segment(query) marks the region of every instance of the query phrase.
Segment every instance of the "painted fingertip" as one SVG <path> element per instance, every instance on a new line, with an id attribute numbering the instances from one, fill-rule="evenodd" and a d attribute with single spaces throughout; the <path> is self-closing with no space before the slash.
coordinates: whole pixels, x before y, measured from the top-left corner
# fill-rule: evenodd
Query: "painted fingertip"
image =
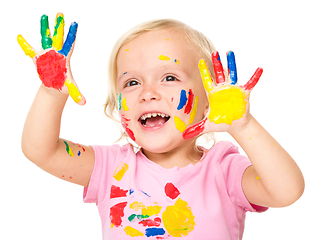
<path id="1" fill-rule="evenodd" d="M 76 22 L 73 22 L 70 27 L 69 30 L 67 37 L 62 49 L 59 52 L 65 56 L 67 56 L 71 49 L 75 41 L 76 37 L 76 36 L 78 25 Z"/>
<path id="2" fill-rule="evenodd" d="M 79 103 L 84 99 L 81 94 L 77 87 L 76 86 L 72 81 L 69 80 L 71 79 L 66 79 L 65 84 L 66 87 L 67 85 L 69 95 L 71 96 L 73 100 L 77 103 Z"/>
<path id="3" fill-rule="evenodd" d="M 48 20 L 48 16 L 44 14 L 45 15 L 42 15 L 40 23 L 41 26 L 40 31 L 42 37 L 41 41 L 42 45 L 42 47 L 44 50 L 48 48 L 51 48 L 52 44 L 52 40 L 50 36 L 49 24 Z"/>
<path id="4" fill-rule="evenodd" d="M 255 86 L 258 82 L 263 72 L 263 68 L 259 67 L 258 67 L 255 72 L 251 78 L 243 87 L 245 90 L 251 91 Z"/>
<path id="5" fill-rule="evenodd" d="M 64 15 L 61 13 L 59 13 L 56 15 L 55 24 L 54 32 L 52 40 L 52 45 L 56 51 L 61 50 L 63 46 L 64 26 Z"/>
<path id="6" fill-rule="evenodd" d="M 17 37 L 17 40 L 20 46 L 24 52 L 25 54 L 26 55 L 32 58 L 34 58 L 36 54 L 36 53 L 32 48 L 26 41 L 20 33 Z"/>
<path id="7" fill-rule="evenodd" d="M 205 61 L 206 60 L 201 59 L 198 65 L 202 80 L 203 80 L 203 83 L 204 87 L 208 93 L 209 92 L 212 91 L 213 87 L 212 84 L 213 82 L 210 74 L 208 70 L 207 65 Z"/>
<path id="8" fill-rule="evenodd" d="M 224 71 L 222 65 L 219 53 L 216 51 L 217 52 L 212 52 L 211 57 L 212 57 L 212 61 L 215 74 L 216 82 L 217 84 L 224 83 L 225 81 Z"/>
<path id="9" fill-rule="evenodd" d="M 237 72 L 236 68 L 235 55 L 233 51 L 229 51 L 227 54 L 228 71 L 230 79 L 231 79 L 231 85 L 235 85 L 237 82 Z"/>

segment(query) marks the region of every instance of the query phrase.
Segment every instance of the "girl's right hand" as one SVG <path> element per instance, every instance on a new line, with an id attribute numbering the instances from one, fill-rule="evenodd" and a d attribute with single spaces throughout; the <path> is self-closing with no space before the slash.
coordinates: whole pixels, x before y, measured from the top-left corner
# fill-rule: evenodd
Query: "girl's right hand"
<path id="1" fill-rule="evenodd" d="M 17 35 L 18 42 L 25 54 L 32 58 L 37 70 L 39 76 L 44 86 L 55 89 L 71 96 L 74 101 L 80 105 L 83 105 L 87 102 L 79 90 L 73 78 L 70 67 L 70 59 L 73 51 L 77 30 L 78 24 L 74 22 L 70 26 L 66 41 L 63 44 L 64 26 L 64 17 L 62 13 L 58 13 L 56 16 L 55 30 L 52 38 L 50 36 L 48 18 L 45 14 L 41 18 L 41 23 L 42 49 L 38 51 L 29 45 L 21 35 Z"/>

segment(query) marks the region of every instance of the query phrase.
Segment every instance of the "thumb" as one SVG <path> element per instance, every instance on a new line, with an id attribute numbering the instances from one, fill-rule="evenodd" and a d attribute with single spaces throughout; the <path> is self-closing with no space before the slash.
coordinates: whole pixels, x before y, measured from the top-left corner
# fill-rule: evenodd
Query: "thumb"
<path id="1" fill-rule="evenodd" d="M 74 81 L 72 80 L 74 79 L 67 78 L 65 82 L 65 86 L 67 87 L 68 92 L 71 97 L 77 104 L 81 105 L 85 105 L 86 101 L 86 100 L 79 90 Z"/>

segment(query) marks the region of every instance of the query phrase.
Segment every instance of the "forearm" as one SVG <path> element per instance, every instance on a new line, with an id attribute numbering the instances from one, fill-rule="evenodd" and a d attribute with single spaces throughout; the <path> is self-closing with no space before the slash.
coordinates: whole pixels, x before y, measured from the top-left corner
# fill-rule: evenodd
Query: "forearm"
<path id="1" fill-rule="evenodd" d="M 60 129 L 60 125 L 62 112 L 68 97 L 68 95 L 59 92 L 53 89 L 48 89 L 42 85 L 41 85 L 39 89 L 27 116 L 24 127 L 22 138 L 22 149 L 26 157 L 32 161 L 37 164 L 53 155 L 57 148 L 57 141 L 59 137 Z"/>
<path id="2" fill-rule="evenodd" d="M 304 178 L 299 168 L 293 159 L 271 135 L 251 116 L 251 119 L 245 127 L 239 130 L 230 133 L 234 139 L 238 142 L 249 158 L 258 176 L 264 187 L 270 196 L 276 202 L 280 202 L 291 201 L 288 199 L 296 199 L 300 197 L 304 189 Z"/>

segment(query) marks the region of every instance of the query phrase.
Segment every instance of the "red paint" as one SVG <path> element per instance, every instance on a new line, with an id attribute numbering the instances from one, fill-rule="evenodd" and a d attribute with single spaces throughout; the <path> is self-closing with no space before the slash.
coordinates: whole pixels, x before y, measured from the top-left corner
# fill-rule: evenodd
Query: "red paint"
<path id="1" fill-rule="evenodd" d="M 117 186 L 113 185 L 112 184 L 111 189 L 110 198 L 124 197 L 128 196 L 127 195 L 128 190 L 124 190 Z"/>
<path id="2" fill-rule="evenodd" d="M 182 135 L 184 139 L 189 139 L 198 135 L 203 132 L 205 127 L 204 126 L 207 119 L 206 117 L 205 119 L 194 125 L 185 130 Z"/>
<path id="3" fill-rule="evenodd" d="M 141 224 L 145 227 L 160 226 L 161 222 L 161 219 L 158 217 L 157 216 L 154 220 L 150 219 L 146 219 L 139 222 L 139 224 Z"/>
<path id="4" fill-rule="evenodd" d="M 113 226 L 117 226 L 115 227 L 121 226 L 122 220 L 123 215 L 124 217 L 124 208 L 126 207 L 127 203 L 128 202 L 123 202 L 115 205 L 110 208 L 110 215 L 111 223 L 115 225 Z"/>
<path id="5" fill-rule="evenodd" d="M 61 176 L 64 177 L 64 175 Z"/>
<path id="6" fill-rule="evenodd" d="M 257 68 L 257 69 L 251 78 L 243 87 L 245 90 L 252 90 L 259 80 L 263 72 L 263 69 L 261 68 Z"/>
<path id="7" fill-rule="evenodd" d="M 171 183 L 167 183 L 165 186 L 165 191 L 166 195 L 172 199 L 175 199 L 180 193 L 178 189 Z"/>
<path id="8" fill-rule="evenodd" d="M 212 57 L 212 61 L 215 74 L 216 82 L 217 84 L 222 83 L 226 82 L 225 81 L 224 71 L 222 65 L 219 54 L 218 52 L 212 52 L 211 57 Z"/>
<path id="9" fill-rule="evenodd" d="M 46 87 L 51 87 L 55 89 L 61 90 L 61 89 L 64 85 L 66 78 L 67 69 L 66 66 L 66 60 L 65 56 L 53 50 L 51 50 L 38 57 L 36 61 L 37 71 L 41 80 Z"/>
<path id="10" fill-rule="evenodd" d="M 193 101 L 194 97 L 194 93 L 193 95 L 191 88 L 190 90 L 189 88 L 188 99 L 184 112 L 185 113 L 189 114 L 192 108 Z"/>
<path id="11" fill-rule="evenodd" d="M 69 178 L 72 179 L 71 175 Z"/>
<path id="12" fill-rule="evenodd" d="M 125 130 L 129 137 L 134 141 L 135 141 L 135 137 L 133 131 L 130 129 L 126 127 Z"/>
<path id="13" fill-rule="evenodd" d="M 122 114 L 121 116 L 121 123 L 126 132 L 130 138 L 134 141 L 135 141 L 135 137 L 133 132 L 132 130 L 128 128 L 128 123 L 127 125 L 126 121 L 130 121 L 132 119 L 129 119 L 125 118 Z"/>

